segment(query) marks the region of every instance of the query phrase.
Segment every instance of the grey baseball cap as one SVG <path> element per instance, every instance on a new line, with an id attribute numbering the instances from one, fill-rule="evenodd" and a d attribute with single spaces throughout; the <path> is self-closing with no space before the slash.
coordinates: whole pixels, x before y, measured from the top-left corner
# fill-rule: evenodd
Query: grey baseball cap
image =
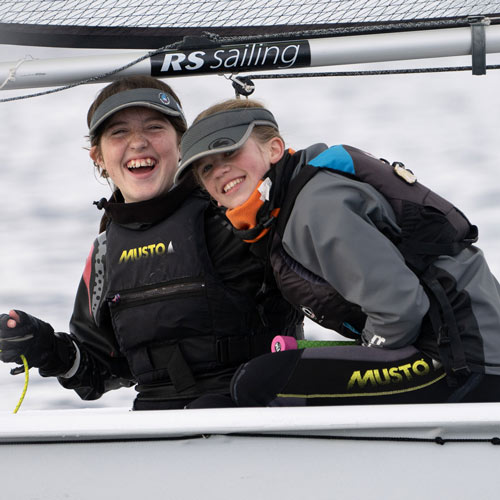
<path id="1" fill-rule="evenodd" d="M 124 91 L 112 95 L 103 101 L 97 108 L 92 116 L 89 128 L 89 135 L 92 137 L 100 125 L 108 118 L 115 113 L 121 110 L 129 107 L 138 106 L 155 109 L 169 116 L 178 117 L 186 124 L 185 118 L 179 103 L 168 93 L 159 89 L 153 88 L 139 88 Z"/>
<path id="2" fill-rule="evenodd" d="M 261 125 L 272 126 L 278 130 L 278 125 L 272 113 L 265 108 L 240 108 L 231 110 L 222 111 L 206 117 L 192 125 L 183 136 L 181 142 L 181 162 L 173 182 L 178 183 L 187 172 L 188 168 L 197 160 L 207 155 L 232 151 L 238 149 L 246 142 L 255 126 Z"/>

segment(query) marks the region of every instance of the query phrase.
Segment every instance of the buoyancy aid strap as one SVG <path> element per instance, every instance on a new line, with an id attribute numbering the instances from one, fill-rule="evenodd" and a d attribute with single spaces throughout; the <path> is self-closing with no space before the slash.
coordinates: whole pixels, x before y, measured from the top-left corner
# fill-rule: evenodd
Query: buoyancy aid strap
<path id="1" fill-rule="evenodd" d="M 429 295 L 430 303 L 429 316 L 433 329 L 437 336 L 437 343 L 444 368 L 448 375 L 448 382 L 450 386 L 460 385 L 470 375 L 471 371 L 467 363 L 454 312 L 445 291 L 439 281 L 435 278 L 436 270 L 434 266 L 430 265 L 420 277 L 421 281 L 425 286 Z"/>
<path id="2" fill-rule="evenodd" d="M 181 392 L 195 386 L 196 384 L 193 374 L 182 353 L 179 344 L 165 344 L 167 345 L 157 346 L 149 350 L 149 355 L 154 368 L 157 369 L 166 368 L 169 376 L 177 392 Z"/>
<path id="3" fill-rule="evenodd" d="M 259 334 L 248 336 L 242 336 L 221 338 L 216 341 L 217 361 L 226 365 L 236 365 L 249 360 L 261 354 L 270 352 L 272 340 L 276 334 L 272 334 Z"/>
<path id="4" fill-rule="evenodd" d="M 282 205 L 278 219 L 275 226 L 277 234 L 282 238 L 285 228 L 297 197 L 300 192 L 305 185 L 319 170 L 318 168 L 308 165 L 301 168 L 299 173 L 295 178 L 291 180 L 287 190 L 287 193 Z"/>
<path id="5" fill-rule="evenodd" d="M 404 254 L 411 253 L 431 256 L 432 255 L 438 256 L 441 255 L 456 255 L 465 248 L 466 248 L 473 243 L 466 240 L 460 242 L 446 243 L 432 243 L 409 240 L 405 246 L 405 241 L 398 245 L 399 250 Z"/>
<path id="6" fill-rule="evenodd" d="M 478 231 L 477 226 L 471 224 L 469 234 L 465 238 L 460 241 L 457 241 L 445 243 L 433 243 L 409 239 L 408 242 L 404 240 L 397 245 L 400 251 L 405 255 L 425 255 L 429 256 L 450 255 L 456 255 L 477 241 L 478 237 Z"/>

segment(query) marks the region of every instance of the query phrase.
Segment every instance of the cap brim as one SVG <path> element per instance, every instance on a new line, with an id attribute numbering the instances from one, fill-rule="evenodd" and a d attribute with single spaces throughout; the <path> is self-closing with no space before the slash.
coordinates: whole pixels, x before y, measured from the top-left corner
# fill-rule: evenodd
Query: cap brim
<path id="1" fill-rule="evenodd" d="M 233 151 L 238 149 L 243 146 L 251 134 L 254 124 L 228 128 L 217 131 L 205 137 L 197 143 L 199 152 L 190 156 L 189 160 L 180 164 L 175 176 L 174 183 L 178 182 L 195 161 L 208 155 Z M 220 144 L 214 148 L 213 144 Z"/>
<path id="2" fill-rule="evenodd" d="M 174 179 L 175 184 L 179 182 L 188 169 L 192 166 L 194 162 L 208 155 L 233 151 L 243 146 L 250 136 L 255 126 L 264 125 L 279 129 L 273 116 L 269 111 L 263 108 L 243 108 L 217 113 L 201 120 L 195 124 L 184 134 L 181 144 L 181 162 Z"/>
<path id="3" fill-rule="evenodd" d="M 117 93 L 104 100 L 94 113 L 89 129 L 89 135 L 92 137 L 98 128 L 111 116 L 119 111 L 130 107 L 139 106 L 154 109 L 168 116 L 179 117 L 187 125 L 182 111 L 179 105 L 175 99 L 167 93 L 159 89 L 148 89 L 142 88 L 140 89 L 133 89 Z M 161 101 L 163 97 L 165 102 Z"/>

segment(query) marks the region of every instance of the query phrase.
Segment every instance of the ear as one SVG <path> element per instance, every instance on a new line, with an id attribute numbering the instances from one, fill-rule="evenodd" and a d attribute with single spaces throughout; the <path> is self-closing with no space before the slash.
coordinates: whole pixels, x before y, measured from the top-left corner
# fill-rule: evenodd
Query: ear
<path id="1" fill-rule="evenodd" d="M 278 137 L 273 137 L 268 143 L 271 164 L 275 164 L 282 158 L 284 153 L 285 147 L 284 143 L 282 139 Z"/>
<path id="2" fill-rule="evenodd" d="M 92 146 L 89 151 L 89 155 L 92 160 L 95 164 L 99 164 L 103 162 L 102 156 L 100 153 L 98 146 Z"/>

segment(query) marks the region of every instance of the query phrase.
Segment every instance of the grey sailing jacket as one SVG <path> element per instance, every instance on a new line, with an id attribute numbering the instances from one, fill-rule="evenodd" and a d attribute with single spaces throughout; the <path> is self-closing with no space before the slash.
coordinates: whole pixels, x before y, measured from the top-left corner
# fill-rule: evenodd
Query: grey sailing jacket
<path id="1" fill-rule="evenodd" d="M 359 305 L 367 319 L 360 333 L 363 345 L 384 348 L 398 348 L 417 343 L 429 308 L 429 300 L 415 273 L 406 265 L 404 257 L 392 241 L 381 232 L 389 227 L 395 234 L 400 231 L 394 212 L 386 199 L 373 186 L 323 168 L 299 192 L 283 233 L 282 246 L 287 255 L 311 272 L 323 279 L 349 302 Z M 490 271 L 481 250 L 474 245 L 453 256 L 439 256 L 434 265 L 447 274 L 450 282 L 469 299 L 477 330 L 465 345 L 465 355 L 472 371 L 500 375 L 500 285 Z M 302 166 L 327 148 L 319 143 L 304 151 Z"/>

